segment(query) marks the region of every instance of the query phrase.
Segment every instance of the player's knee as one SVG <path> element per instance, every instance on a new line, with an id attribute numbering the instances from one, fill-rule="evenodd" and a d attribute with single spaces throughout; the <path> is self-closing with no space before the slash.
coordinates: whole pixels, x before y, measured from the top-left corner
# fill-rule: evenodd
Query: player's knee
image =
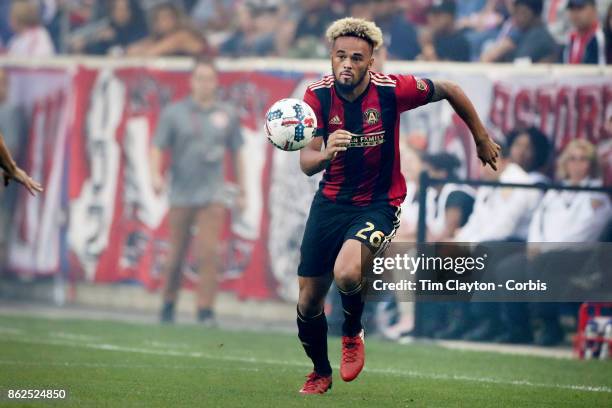
<path id="1" fill-rule="evenodd" d="M 322 298 L 319 296 L 314 296 L 306 291 L 300 291 L 297 308 L 300 314 L 305 317 L 312 317 L 316 316 L 322 312 L 324 305 L 324 297 Z"/>
<path id="2" fill-rule="evenodd" d="M 300 315 L 307 318 L 311 318 L 319 315 L 323 310 L 323 305 L 318 302 L 300 302 L 299 300 L 297 307 Z"/>
<path id="3" fill-rule="evenodd" d="M 334 271 L 334 278 L 337 286 L 342 290 L 348 291 L 353 289 L 359 285 L 361 281 L 361 269 L 359 264 L 354 264 L 352 265 L 345 265 L 337 267 Z"/>

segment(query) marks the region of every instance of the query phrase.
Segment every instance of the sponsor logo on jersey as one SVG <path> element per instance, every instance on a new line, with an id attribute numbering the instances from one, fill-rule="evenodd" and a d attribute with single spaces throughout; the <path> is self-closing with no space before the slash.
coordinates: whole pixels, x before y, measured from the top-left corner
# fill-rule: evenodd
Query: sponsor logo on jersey
<path id="1" fill-rule="evenodd" d="M 336 115 L 332 117 L 329 122 L 330 125 L 342 125 L 342 122 L 338 115 Z"/>
<path id="2" fill-rule="evenodd" d="M 368 133 L 362 134 L 353 134 L 351 141 L 348 147 L 365 147 L 376 146 L 384 143 L 384 137 L 385 131 L 379 131 L 377 132 Z"/>

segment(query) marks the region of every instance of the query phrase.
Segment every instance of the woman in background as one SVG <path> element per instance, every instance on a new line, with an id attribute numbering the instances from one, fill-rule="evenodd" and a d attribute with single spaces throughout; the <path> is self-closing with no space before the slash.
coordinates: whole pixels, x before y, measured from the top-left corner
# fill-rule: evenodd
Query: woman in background
<path id="1" fill-rule="evenodd" d="M 106 5 L 107 13 L 108 17 L 92 24 L 94 27 L 88 25 L 74 34 L 70 45 L 71 52 L 101 55 L 108 54 L 122 54 L 128 46 L 144 38 L 147 34 L 146 24 L 144 13 L 137 0 L 111 0 Z"/>

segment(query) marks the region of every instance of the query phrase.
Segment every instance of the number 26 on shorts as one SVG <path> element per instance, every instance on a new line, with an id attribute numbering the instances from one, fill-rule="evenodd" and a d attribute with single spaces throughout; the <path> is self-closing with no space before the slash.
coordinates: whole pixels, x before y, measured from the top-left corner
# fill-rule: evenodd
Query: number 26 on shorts
<path id="1" fill-rule="evenodd" d="M 366 222 L 366 227 L 359 230 L 355 235 L 357 237 L 368 241 L 373 247 L 378 248 L 384 240 L 384 234 L 382 231 L 378 231 L 370 232 L 375 229 L 375 225 L 371 222 Z M 365 234 L 369 233 L 369 237 L 370 238 Z"/>

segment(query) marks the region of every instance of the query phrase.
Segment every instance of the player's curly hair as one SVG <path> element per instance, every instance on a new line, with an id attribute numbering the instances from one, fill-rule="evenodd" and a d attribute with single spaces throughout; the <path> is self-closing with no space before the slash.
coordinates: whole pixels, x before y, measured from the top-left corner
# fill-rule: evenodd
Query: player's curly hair
<path id="1" fill-rule="evenodd" d="M 378 49 L 383 43 L 383 37 L 382 32 L 378 26 L 373 22 L 362 19 L 350 17 L 337 20 L 330 25 L 326 32 L 327 39 L 332 43 L 339 37 L 344 36 L 351 36 L 363 39 L 369 43 L 374 49 Z"/>

